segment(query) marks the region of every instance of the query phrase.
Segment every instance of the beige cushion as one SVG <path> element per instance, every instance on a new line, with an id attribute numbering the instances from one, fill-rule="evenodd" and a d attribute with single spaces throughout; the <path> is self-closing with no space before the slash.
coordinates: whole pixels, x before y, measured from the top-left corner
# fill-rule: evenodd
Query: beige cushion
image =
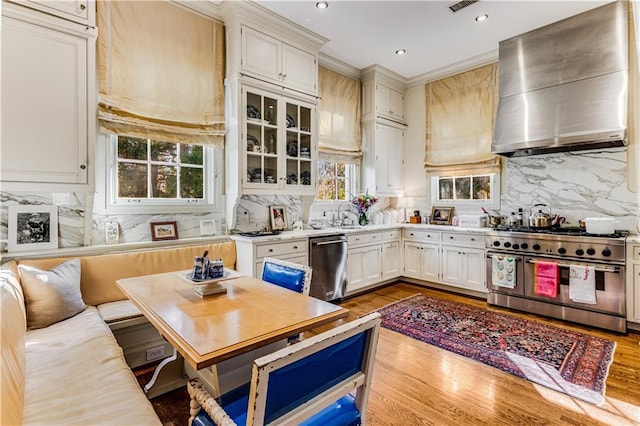
<path id="1" fill-rule="evenodd" d="M 82 313 L 48 327 L 26 332 L 26 389 L 23 425 L 74 425 L 161 425 L 157 415 L 125 361 L 122 352 L 109 328 L 103 321 L 94 307 L 88 307 Z"/>
<path id="2" fill-rule="evenodd" d="M 17 274 L 16 262 L 8 262 L 0 267 L 0 366 L 0 425 L 21 425 L 23 421 L 23 412 L 25 392 L 25 347 L 26 325 L 23 294 Z"/>
<path id="3" fill-rule="evenodd" d="M 133 318 L 142 317 L 143 315 L 139 309 L 129 300 L 119 300 L 121 301 L 110 302 L 98 305 L 97 308 L 100 315 L 107 324 Z"/>
<path id="4" fill-rule="evenodd" d="M 82 296 L 86 304 L 94 306 L 109 302 L 127 299 L 115 283 L 119 279 L 145 275 L 190 269 L 193 265 L 194 256 L 200 255 L 207 249 L 209 258 L 222 258 L 225 267 L 235 269 L 236 257 L 236 249 L 234 240 L 226 242 L 176 247 L 165 247 L 157 249 L 136 251 L 81 257 L 82 266 L 81 287 Z M 64 258 L 46 258 L 48 259 L 28 260 L 20 261 L 20 265 L 28 265 L 46 269 L 68 259 Z"/>
<path id="5" fill-rule="evenodd" d="M 35 329 L 42 328 L 71 317 L 83 311 L 86 307 L 80 291 L 80 259 L 73 259 L 64 262 L 47 271 L 37 268 L 23 265 L 19 265 L 19 269 L 27 306 L 27 321 L 28 329 Z"/>

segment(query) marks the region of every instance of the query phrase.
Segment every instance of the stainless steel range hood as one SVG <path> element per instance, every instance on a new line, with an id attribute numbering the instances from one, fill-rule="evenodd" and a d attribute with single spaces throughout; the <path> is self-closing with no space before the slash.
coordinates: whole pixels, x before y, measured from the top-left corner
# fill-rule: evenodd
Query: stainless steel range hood
<path id="1" fill-rule="evenodd" d="M 500 96 L 492 146 L 492 152 L 507 156 L 531 155 L 544 153 L 610 147 L 626 145 L 628 60 L 628 13 L 626 1 L 617 1 L 499 43 L 499 84 Z"/>

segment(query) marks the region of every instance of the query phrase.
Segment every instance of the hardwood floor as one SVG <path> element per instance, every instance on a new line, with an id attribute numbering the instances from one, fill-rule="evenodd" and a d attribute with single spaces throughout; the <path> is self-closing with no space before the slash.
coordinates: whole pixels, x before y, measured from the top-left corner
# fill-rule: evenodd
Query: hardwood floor
<path id="1" fill-rule="evenodd" d="M 609 425 L 640 425 L 640 335 L 636 333 L 623 335 L 546 318 L 488 306 L 485 301 L 405 283 L 398 283 L 342 301 L 341 305 L 349 309 L 349 317 L 314 331 L 316 333 L 375 310 L 395 301 L 419 293 L 490 309 L 615 341 L 617 346 L 606 384 L 606 401 L 601 407 L 590 404 L 506 373 L 500 370 L 383 328 L 380 333 L 368 410 L 368 425 Z M 151 400 L 164 425 L 170 426 L 187 424 L 189 403 L 185 388 L 181 388 Z M 314 333 L 305 332 L 302 337 L 308 337 Z"/>
<path id="2" fill-rule="evenodd" d="M 488 306 L 484 300 L 475 299 L 405 283 L 399 283 L 342 301 L 342 305 L 350 310 L 349 316 L 337 323 L 348 321 L 393 302 L 418 293 L 481 307 L 616 341 L 617 345 L 607 382 L 606 401 L 601 407 L 593 405 L 508 374 L 497 369 L 383 328 L 380 334 L 368 411 L 368 425 L 473 425 L 480 424 L 529 425 L 542 424 L 565 425 L 621 425 L 640 424 L 640 335 L 633 333 L 623 335 L 555 320 Z"/>

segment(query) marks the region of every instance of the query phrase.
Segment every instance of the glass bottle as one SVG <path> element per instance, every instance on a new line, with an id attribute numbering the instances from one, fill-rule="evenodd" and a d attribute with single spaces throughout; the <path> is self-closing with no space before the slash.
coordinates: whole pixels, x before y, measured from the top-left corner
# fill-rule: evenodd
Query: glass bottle
<path id="1" fill-rule="evenodd" d="M 524 221 L 523 208 L 519 208 L 518 210 L 517 217 L 517 223 L 519 226 L 523 226 L 524 225 Z"/>

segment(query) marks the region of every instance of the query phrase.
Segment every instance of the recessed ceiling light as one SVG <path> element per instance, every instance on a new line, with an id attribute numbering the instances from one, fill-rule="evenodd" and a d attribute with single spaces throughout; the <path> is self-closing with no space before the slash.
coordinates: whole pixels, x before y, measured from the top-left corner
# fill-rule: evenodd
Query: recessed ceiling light
<path id="1" fill-rule="evenodd" d="M 316 3 L 316 7 L 319 9 L 324 9 L 328 8 L 329 5 L 328 2 L 325 1 L 321 1 Z"/>
<path id="2" fill-rule="evenodd" d="M 395 54 L 400 56 L 401 55 L 405 54 L 406 52 L 406 50 L 404 49 L 399 49 L 395 51 Z"/>
<path id="3" fill-rule="evenodd" d="M 478 15 L 475 19 L 477 22 L 481 22 L 489 18 L 487 14 L 480 14 L 482 15 Z"/>

